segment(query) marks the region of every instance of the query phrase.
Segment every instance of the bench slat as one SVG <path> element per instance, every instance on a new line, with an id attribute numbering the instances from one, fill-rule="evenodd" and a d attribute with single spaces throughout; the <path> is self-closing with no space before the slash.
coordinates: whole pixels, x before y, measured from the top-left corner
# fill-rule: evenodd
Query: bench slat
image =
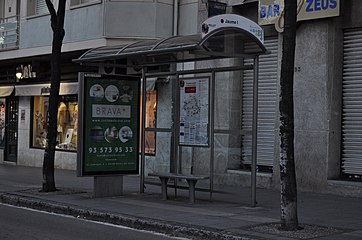
<path id="1" fill-rule="evenodd" d="M 152 176 L 158 177 L 171 178 L 178 179 L 195 180 L 200 180 L 209 179 L 209 176 L 195 175 L 185 175 L 181 174 L 165 173 L 150 173 L 147 175 Z"/>

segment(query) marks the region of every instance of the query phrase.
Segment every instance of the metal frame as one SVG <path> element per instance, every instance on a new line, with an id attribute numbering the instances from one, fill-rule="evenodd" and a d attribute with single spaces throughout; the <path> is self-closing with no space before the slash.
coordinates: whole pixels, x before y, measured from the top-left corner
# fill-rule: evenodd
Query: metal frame
<path id="1" fill-rule="evenodd" d="M 214 128 L 215 88 L 216 73 L 219 72 L 238 71 L 250 69 L 254 69 L 253 99 L 253 107 L 252 140 L 252 154 L 251 177 L 251 204 L 254 208 L 257 204 L 256 197 L 256 174 L 257 152 L 257 126 L 258 104 L 258 77 L 259 63 L 258 65 L 259 58 L 254 56 L 254 64 L 252 65 L 228 67 L 224 67 L 208 69 L 183 70 L 158 73 L 154 73 L 146 74 L 146 67 L 143 68 L 142 73 L 142 79 L 146 79 L 143 83 L 143 89 L 145 89 L 147 78 L 147 77 L 172 76 L 176 76 L 176 81 L 177 87 L 173 86 L 173 98 L 178 99 L 177 93 L 178 80 L 180 75 L 194 74 L 211 73 L 209 95 L 209 120 L 210 126 L 209 130 L 210 136 L 208 149 L 210 147 L 210 199 L 212 198 L 214 181 L 214 135 L 215 133 Z M 175 149 L 170 153 L 173 154 L 172 158 L 176 160 L 176 167 L 180 161 L 181 149 L 184 146 L 178 144 L 178 134 L 177 134 L 179 126 L 179 110 L 173 107 L 173 113 L 177 127 L 172 130 L 166 132 L 172 132 Z M 142 142 L 141 161 L 140 192 L 144 193 L 145 177 L 144 175 L 145 171 L 144 136 L 145 125 L 142 124 Z M 142 110 L 142 122 L 145 123 L 146 117 L 144 107 Z M 155 132 L 165 132 L 165 129 L 157 129 L 156 127 Z M 179 104 L 176 100 L 174 105 L 178 106 Z M 146 91 L 143 91 L 142 96 L 145 96 Z M 187 146 L 190 147 L 195 147 L 200 148 L 200 146 Z M 175 168 L 176 172 L 180 169 L 179 168 Z M 143 107 L 147 103 L 143 102 Z"/>

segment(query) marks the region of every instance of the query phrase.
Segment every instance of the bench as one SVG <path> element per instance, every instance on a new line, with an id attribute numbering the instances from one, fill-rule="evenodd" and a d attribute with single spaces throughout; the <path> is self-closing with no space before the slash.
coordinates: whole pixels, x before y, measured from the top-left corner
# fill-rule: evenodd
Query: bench
<path id="1" fill-rule="evenodd" d="M 149 173 L 148 176 L 150 176 L 159 177 L 161 182 L 162 199 L 167 201 L 167 184 L 169 179 L 185 179 L 187 182 L 189 186 L 189 199 L 190 203 L 195 203 L 195 187 L 198 180 L 204 180 L 209 179 L 209 176 L 191 175 L 178 174 L 168 173 Z"/>

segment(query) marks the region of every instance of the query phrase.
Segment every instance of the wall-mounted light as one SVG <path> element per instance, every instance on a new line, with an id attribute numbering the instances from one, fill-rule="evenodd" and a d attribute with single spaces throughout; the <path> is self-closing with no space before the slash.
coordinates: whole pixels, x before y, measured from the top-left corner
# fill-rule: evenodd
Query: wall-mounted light
<path id="1" fill-rule="evenodd" d="M 17 79 L 21 79 L 23 76 L 21 67 L 17 67 L 16 70 L 16 77 Z"/>

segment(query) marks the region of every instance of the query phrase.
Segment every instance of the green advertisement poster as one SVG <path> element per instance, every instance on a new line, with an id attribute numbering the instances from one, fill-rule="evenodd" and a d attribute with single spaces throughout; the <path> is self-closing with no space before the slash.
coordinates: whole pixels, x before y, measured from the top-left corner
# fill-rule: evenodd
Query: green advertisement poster
<path id="1" fill-rule="evenodd" d="M 83 96 L 83 107 L 82 116 L 83 120 L 82 165 L 82 175 L 130 174 L 134 173 L 138 174 L 138 166 L 139 128 L 140 80 L 139 78 L 89 74 L 84 75 L 82 94 Z"/>

